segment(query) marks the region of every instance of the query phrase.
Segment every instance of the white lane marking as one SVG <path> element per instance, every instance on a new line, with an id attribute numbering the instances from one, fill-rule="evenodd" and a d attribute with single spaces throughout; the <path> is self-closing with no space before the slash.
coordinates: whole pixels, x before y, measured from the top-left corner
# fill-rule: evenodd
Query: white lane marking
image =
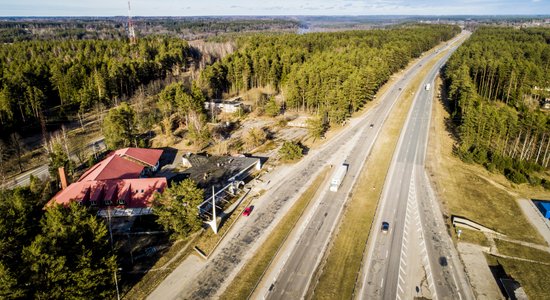
<path id="1" fill-rule="evenodd" d="M 456 280 L 454 272 L 451 273 L 451 274 L 456 287 L 457 291 L 459 290 L 457 281 Z"/>
<path id="2" fill-rule="evenodd" d="M 383 287 L 384 279 L 383 277 L 381 281 L 380 287 Z"/>
<path id="3" fill-rule="evenodd" d="M 386 258 L 388 258 L 389 250 L 387 250 L 386 254 Z"/>

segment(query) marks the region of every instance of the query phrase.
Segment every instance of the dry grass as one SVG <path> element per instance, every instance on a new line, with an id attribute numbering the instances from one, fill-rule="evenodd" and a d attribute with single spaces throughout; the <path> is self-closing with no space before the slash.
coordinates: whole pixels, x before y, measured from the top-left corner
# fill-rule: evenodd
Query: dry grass
<path id="1" fill-rule="evenodd" d="M 548 270 L 548 265 L 506 258 L 497 257 L 489 254 L 485 254 L 487 261 L 490 266 L 494 266 L 501 265 L 504 269 L 506 273 L 519 282 L 524 289 L 530 299 L 548 299 L 548 295 L 550 294 L 550 287 L 547 282 L 550 282 L 550 273 Z"/>
<path id="2" fill-rule="evenodd" d="M 330 170 L 327 166 L 318 176 L 306 191 L 301 196 L 273 230 L 265 242 L 247 262 L 221 296 L 220 299 L 246 299 L 250 295 L 275 256 L 278 250 L 282 245 L 307 207 L 318 191 L 318 187 L 327 179 Z"/>
<path id="3" fill-rule="evenodd" d="M 503 255 L 517 257 L 537 261 L 546 263 L 550 263 L 550 253 L 545 251 L 525 246 L 511 242 L 495 239 L 495 242 L 499 253 Z M 548 273 L 550 273 L 550 267 L 548 267 Z"/>
<path id="4" fill-rule="evenodd" d="M 122 296 L 123 299 L 144 299 L 169 275 L 192 251 L 192 247 L 185 247 L 188 243 L 189 240 L 179 240 L 173 244 L 170 248 L 155 264 L 139 281 L 126 292 Z M 189 239 L 192 241 L 196 236 Z M 169 265 L 166 264 L 173 259 Z"/>
<path id="5" fill-rule="evenodd" d="M 548 295 L 550 294 L 550 277 L 549 266 L 546 265 L 511 259 L 498 258 L 498 262 L 503 266 L 507 274 L 511 276 L 521 284 L 530 299 L 548 299 Z"/>
<path id="6" fill-rule="evenodd" d="M 462 232 L 460 237 L 460 241 L 475 244 L 486 247 L 489 247 L 490 245 L 484 233 L 480 231 L 465 229 L 466 228 L 461 228 Z"/>
<path id="7" fill-rule="evenodd" d="M 447 129 L 449 116 L 442 103 L 438 102 L 434 105 L 429 143 L 427 164 L 433 182 L 447 214 L 461 215 L 507 235 L 511 238 L 541 244 L 547 244 L 522 213 L 520 208 L 516 201 L 516 197 L 535 198 L 550 198 L 550 192 L 537 187 L 533 187 L 526 184 L 518 186 L 510 183 L 503 175 L 490 173 L 482 166 L 464 163 L 453 154 L 453 147 L 456 141 Z M 489 265 L 501 264 L 507 273 L 520 282 L 531 299 L 546 299 L 550 293 L 548 284 L 550 277 L 549 267 L 546 265 L 511 259 L 499 258 L 487 255 Z M 530 248 L 497 240 L 498 249 L 502 254 L 532 259 L 548 259 L 548 253 Z M 487 240 L 467 234 L 463 237 L 477 244 L 486 245 Z"/>
<path id="8" fill-rule="evenodd" d="M 472 164 L 467 164 L 463 162 L 453 154 L 453 148 L 455 141 L 451 133 L 446 129 L 449 119 L 449 114 L 445 109 L 442 103 L 438 101 L 433 107 L 433 111 L 428 151 L 427 167 L 437 192 L 448 215 L 459 215 L 470 219 L 509 236 L 511 238 L 541 244 L 545 244 L 544 240 L 523 215 L 520 208 L 515 199 L 514 195 L 528 193 L 535 190 L 523 185 L 520 190 L 513 190 L 511 186 L 502 175 L 490 173 L 481 166 Z M 442 83 L 438 80 L 437 87 Z M 540 195 L 540 191 L 534 194 Z"/>
<path id="9" fill-rule="evenodd" d="M 425 65 L 415 78 L 403 92 L 403 99 L 397 103 L 392 112 L 390 118 L 388 118 L 368 160 L 365 165 L 357 182 L 351 198 L 347 204 L 345 212 L 336 235 L 330 248 L 325 262 L 320 271 L 318 284 L 314 288 L 312 298 L 317 299 L 352 299 L 358 275 L 360 271 L 362 259 L 378 202 L 397 142 L 413 100 L 415 92 L 428 71 L 443 54 L 441 54 L 429 63 Z"/>

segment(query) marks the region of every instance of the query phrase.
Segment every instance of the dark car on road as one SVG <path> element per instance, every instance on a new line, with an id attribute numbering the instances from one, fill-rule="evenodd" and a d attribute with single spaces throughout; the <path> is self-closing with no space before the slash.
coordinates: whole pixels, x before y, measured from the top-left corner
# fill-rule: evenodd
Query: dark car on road
<path id="1" fill-rule="evenodd" d="M 387 222 L 382 222 L 382 224 L 381 228 L 382 232 L 388 232 L 389 228 L 389 223 Z"/>

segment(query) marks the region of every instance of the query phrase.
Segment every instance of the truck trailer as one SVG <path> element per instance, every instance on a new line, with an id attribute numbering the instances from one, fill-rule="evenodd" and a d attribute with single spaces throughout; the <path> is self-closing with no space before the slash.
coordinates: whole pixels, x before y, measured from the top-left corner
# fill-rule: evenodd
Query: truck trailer
<path id="1" fill-rule="evenodd" d="M 330 191 L 336 192 L 340 186 L 347 172 L 349 164 L 345 163 L 341 165 L 340 165 L 336 171 L 335 172 L 331 180 L 330 187 Z"/>

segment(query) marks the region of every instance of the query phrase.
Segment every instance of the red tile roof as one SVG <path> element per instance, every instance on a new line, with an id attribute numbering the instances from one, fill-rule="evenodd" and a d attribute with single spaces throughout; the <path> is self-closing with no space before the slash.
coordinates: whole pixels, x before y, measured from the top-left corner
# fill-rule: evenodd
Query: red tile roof
<path id="1" fill-rule="evenodd" d="M 89 170 L 82 175 L 78 181 L 89 181 L 113 179 L 118 179 L 139 178 L 144 168 L 144 166 L 132 161 L 127 160 L 117 155 L 112 155 L 95 165 Z"/>
<path id="2" fill-rule="evenodd" d="M 125 156 L 151 166 L 155 166 L 158 162 L 164 150 L 155 149 L 133 148 L 125 148 L 115 151 L 115 155 L 118 155 L 123 157 Z"/>
<path id="3" fill-rule="evenodd" d="M 148 178 L 130 179 L 114 180 L 77 182 L 72 184 L 67 188 L 57 193 L 47 205 L 51 205 L 55 202 L 59 204 L 66 205 L 73 201 L 81 202 L 86 205 L 90 204 L 89 201 L 96 201 L 96 205 L 100 206 L 105 206 L 105 200 L 111 201 L 112 205 L 127 208 L 139 208 L 150 207 L 154 198 L 155 193 L 162 193 L 167 186 L 166 178 Z M 118 200 L 124 200 L 125 204 L 119 206 Z"/>
<path id="4" fill-rule="evenodd" d="M 108 157 L 95 165 L 82 175 L 78 181 L 102 180 L 111 179 L 120 179 L 139 178 L 145 166 L 155 166 L 158 162 L 164 150 L 153 149 L 133 148 L 124 148 L 114 152 Z"/>
<path id="5" fill-rule="evenodd" d="M 91 204 L 90 201 L 94 201 L 99 206 L 105 206 L 105 201 L 111 201 L 112 205 L 127 208 L 139 208 L 150 207 L 153 199 L 156 192 L 161 192 L 166 188 L 167 184 L 166 178 L 140 178 L 142 172 L 146 166 L 154 166 L 158 163 L 163 151 L 155 149 L 126 148 L 115 151 L 108 157 L 95 165 L 83 174 L 78 181 L 70 185 L 65 189 L 58 192 L 50 201 L 47 206 L 51 205 L 55 202 L 61 204 L 66 205 L 71 201 L 79 201 L 86 205 Z M 124 200 L 125 204 L 119 205 L 119 200 Z"/>

